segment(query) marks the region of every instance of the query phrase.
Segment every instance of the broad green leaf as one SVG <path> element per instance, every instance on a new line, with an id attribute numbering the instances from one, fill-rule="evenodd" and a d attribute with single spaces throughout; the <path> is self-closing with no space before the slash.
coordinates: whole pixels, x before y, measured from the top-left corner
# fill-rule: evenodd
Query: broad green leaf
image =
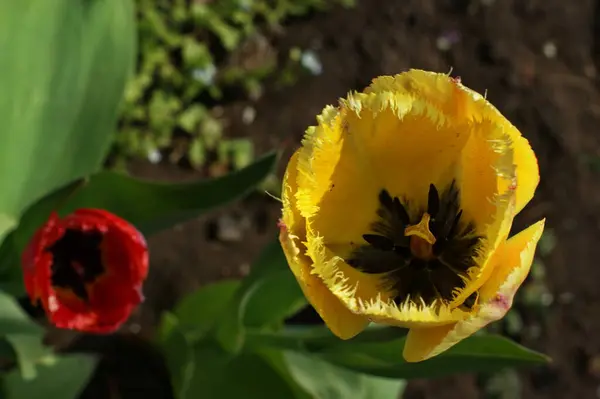
<path id="1" fill-rule="evenodd" d="M 228 399 L 248 398 L 279 399 L 285 398 L 296 399 L 308 399 L 296 384 L 290 384 L 291 381 L 286 380 L 262 353 L 247 353 L 243 352 L 236 356 L 232 356 L 224 351 L 218 344 L 207 341 L 195 346 L 195 357 L 196 363 L 195 372 L 185 396 L 179 399 L 196 399 L 202 397 Z"/>
<path id="2" fill-rule="evenodd" d="M 31 320 L 14 298 L 1 291 L 0 292 L 0 337 L 6 336 L 12 334 L 31 334 L 36 335 L 40 334 L 43 330 L 40 326 Z"/>
<path id="3" fill-rule="evenodd" d="M 270 275 L 264 277 L 262 283 L 253 294 L 250 298 L 245 311 L 243 322 L 245 326 L 252 327 L 275 326 L 280 325 L 288 317 L 294 314 L 307 305 L 307 302 L 300 288 L 291 271 L 285 269 L 284 271 L 274 272 Z"/>
<path id="4" fill-rule="evenodd" d="M 331 363 L 361 372 L 383 377 L 398 378 L 431 378 L 461 372 L 492 372 L 506 368 L 542 365 L 549 360 L 546 356 L 528 349 L 505 338 L 498 336 L 484 334 L 470 337 L 462 341 L 447 351 L 426 361 L 415 363 L 408 363 L 403 360 L 402 354 L 405 338 L 380 343 L 374 342 L 369 343 L 359 342 L 341 342 L 337 345 L 331 346 L 318 352 L 319 356 Z"/>
<path id="5" fill-rule="evenodd" d="M 149 235 L 179 223 L 196 217 L 203 213 L 248 194 L 269 175 L 277 158 L 277 154 L 268 154 L 247 167 L 219 178 L 207 179 L 189 183 L 171 184 L 146 181 L 122 174 L 106 171 L 100 172 L 83 181 L 71 184 L 43 199 L 30 209 L 23 218 L 22 225 L 15 233 L 17 249 L 21 250 L 37 228 L 42 224 L 52 210 L 60 209 L 60 214 L 67 214 L 79 208 L 102 208 L 118 215 L 132 223 L 145 234 Z"/>
<path id="6" fill-rule="evenodd" d="M 163 351 L 170 373 L 174 391 L 177 398 L 185 398 L 187 391 L 195 370 L 195 358 L 192 345 L 181 329 L 179 324 L 179 320 L 173 315 L 169 313 L 165 313 L 162 320 L 161 329 L 159 336 L 159 344 Z"/>
<path id="7" fill-rule="evenodd" d="M 42 360 L 52 352 L 51 348 L 47 347 L 43 344 L 43 335 L 41 332 L 37 334 L 10 334 L 5 337 L 12 347 L 16 356 L 21 375 L 24 380 L 30 380 L 35 378 L 37 374 L 37 366 L 41 360 Z"/>
<path id="8" fill-rule="evenodd" d="M 174 393 L 178 399 L 195 399 L 201 397 L 235 399 L 243 397 L 280 398 L 288 398 L 309 399 L 304 396 L 296 396 L 293 385 L 280 376 L 269 360 L 259 354 L 253 353 L 243 353 L 236 357 L 225 351 L 215 342 L 209 339 L 200 340 L 193 343 L 186 337 L 175 316 L 167 314 L 162 323 L 159 344 L 163 350 L 170 371 L 174 389 Z"/>
<path id="9" fill-rule="evenodd" d="M 280 324 L 288 317 L 294 314 L 307 304 L 306 300 L 294 276 L 287 266 L 287 262 L 278 240 L 276 240 L 267 246 L 252 270 L 248 278 L 260 283 L 250 298 L 243 316 L 244 325 L 250 327 L 260 327 Z"/>
<path id="10" fill-rule="evenodd" d="M 36 366 L 41 359 L 50 353 L 50 349 L 44 346 L 42 342 L 44 329 L 29 318 L 14 298 L 0 291 L 0 339 L 4 340 L 10 344 L 22 375 L 23 379 L 33 379 L 36 375 Z"/>
<path id="11" fill-rule="evenodd" d="M 2 243 L 5 237 L 13 228 L 17 226 L 18 222 L 15 218 L 10 216 L 6 214 L 0 214 L 0 243 Z"/>
<path id="12" fill-rule="evenodd" d="M 0 101 L 0 119 L 4 122 L 0 135 L 0 180 L 3 184 L 0 199 L 0 239 L 6 233 L 8 226 L 16 222 L 24 210 L 35 201 L 61 185 L 97 170 L 101 165 L 110 143 L 126 81 L 133 71 L 135 56 L 135 28 L 133 6 L 130 0 L 24 0 L 1 2 L 0 7 L 0 47 L 4 55 L 0 60 L 0 86 L 2 90 Z"/>
<path id="13" fill-rule="evenodd" d="M 225 280 L 202 287 L 193 293 L 187 296 L 180 301 L 174 311 L 179 321 L 181 327 L 186 333 L 194 338 L 200 337 L 210 330 L 216 320 L 220 317 L 241 284 L 240 280 Z"/>
<path id="14" fill-rule="evenodd" d="M 405 385 L 404 380 L 376 377 L 358 373 L 335 366 L 319 358 L 315 355 L 308 355 L 289 351 L 284 353 L 286 361 L 292 375 L 301 387 L 311 394 L 311 398 L 326 399 L 350 398 L 357 399 L 397 399 Z"/>
<path id="15" fill-rule="evenodd" d="M 264 285 L 271 275 L 287 268 L 286 264 L 281 262 L 281 249 L 278 241 L 275 240 L 265 247 L 258 259 L 253 265 L 250 270 L 250 274 L 242 280 L 241 285 L 223 313 L 216 327 L 216 338 L 227 351 L 234 353 L 240 351 L 244 343 L 244 338 L 245 330 L 244 321 L 248 306 L 251 302 L 254 295 L 259 292 L 262 285 Z"/>
<path id="16" fill-rule="evenodd" d="M 1 381 L 2 397 L 8 399 L 45 399 L 49 398 L 72 399 L 76 399 L 79 395 L 87 383 L 96 365 L 96 360 L 90 356 L 80 355 L 70 355 L 66 356 L 49 356 L 39 368 L 36 378 L 32 380 L 27 380 L 22 377 L 17 369 L 4 375 Z"/>
<path id="17" fill-rule="evenodd" d="M 405 330 L 391 327 L 384 327 L 373 324 L 362 333 L 352 339 L 345 341 L 339 340 L 324 326 L 313 327 L 305 326 L 290 326 L 278 331 L 269 331 L 253 328 L 245 330 L 246 348 L 275 348 L 313 353 L 333 364 L 364 373 L 387 378 L 427 378 L 462 372 L 491 372 L 510 367 L 523 367 L 541 365 L 549 361 L 546 356 L 523 347 L 503 337 L 486 334 L 473 336 L 468 338 L 442 354 L 426 361 L 418 363 L 406 363 L 402 357 Z"/>
<path id="18" fill-rule="evenodd" d="M 323 325 L 315 326 L 303 326 L 301 325 L 289 326 L 279 330 L 273 331 L 255 328 L 248 328 L 246 331 L 246 345 L 251 348 L 275 347 L 280 349 L 301 350 L 311 352 L 316 352 L 332 346 L 338 345 L 342 342 L 352 343 L 357 342 L 365 343 L 374 342 L 383 342 L 395 340 L 405 335 L 405 330 L 393 327 L 383 326 L 371 323 L 360 335 L 346 341 L 342 341 Z"/>

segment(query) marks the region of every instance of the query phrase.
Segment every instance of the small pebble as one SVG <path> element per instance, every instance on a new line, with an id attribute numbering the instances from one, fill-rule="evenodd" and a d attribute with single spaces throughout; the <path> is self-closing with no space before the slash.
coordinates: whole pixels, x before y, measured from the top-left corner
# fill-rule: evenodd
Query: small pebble
<path id="1" fill-rule="evenodd" d="M 543 52 L 546 57 L 550 59 L 555 58 L 557 54 L 557 49 L 556 45 L 553 42 L 549 41 L 543 45 Z"/>
<path id="2" fill-rule="evenodd" d="M 231 242 L 240 242 L 243 238 L 243 233 L 240 224 L 236 219 L 229 215 L 224 215 L 219 217 L 217 221 L 217 237 L 220 241 Z"/>
<path id="3" fill-rule="evenodd" d="M 155 164 L 159 163 L 162 159 L 162 154 L 157 149 L 153 149 L 155 150 L 150 151 L 147 156 L 149 162 L 153 164 Z"/>
<path id="4" fill-rule="evenodd" d="M 134 334 L 138 334 L 141 330 L 141 325 L 138 323 L 133 323 L 129 325 L 129 331 Z"/>
<path id="5" fill-rule="evenodd" d="M 253 123 L 255 119 L 256 115 L 256 111 L 255 107 L 247 106 L 243 109 L 242 114 L 242 121 L 245 125 L 249 125 Z"/>
<path id="6" fill-rule="evenodd" d="M 438 37 L 436 41 L 436 45 L 439 51 L 446 51 L 450 50 L 452 46 L 460 41 L 460 34 L 456 31 L 451 31 L 443 34 Z"/>
<path id="7" fill-rule="evenodd" d="M 302 53 L 300 60 L 301 65 L 309 71 L 314 75 L 319 75 L 322 73 L 323 69 L 321 62 L 318 57 L 316 53 L 310 50 L 307 50 Z"/>
<path id="8" fill-rule="evenodd" d="M 249 274 L 250 270 L 250 264 L 248 263 L 244 263 L 239 266 L 239 272 L 241 276 L 246 276 Z"/>
<path id="9" fill-rule="evenodd" d="M 192 71 L 192 77 L 196 80 L 201 82 L 206 85 L 209 85 L 213 83 L 215 77 L 217 72 L 216 67 L 212 64 L 210 64 L 204 68 L 197 68 Z"/>

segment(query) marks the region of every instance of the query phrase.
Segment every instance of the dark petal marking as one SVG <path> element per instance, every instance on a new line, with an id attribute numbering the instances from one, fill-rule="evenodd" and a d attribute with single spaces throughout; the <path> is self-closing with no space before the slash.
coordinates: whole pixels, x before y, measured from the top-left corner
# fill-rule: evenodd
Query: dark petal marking
<path id="1" fill-rule="evenodd" d="M 404 235 L 405 228 L 412 223 L 406 205 L 397 197 L 392 197 L 388 191 L 384 189 L 379 194 L 380 205 L 377 211 L 378 220 L 371 224 L 371 233 L 362 236 L 367 244 L 357 248 L 347 260 L 348 264 L 365 273 L 374 274 L 382 274 L 385 289 L 393 291 L 395 303 L 404 303 L 408 298 L 412 298 L 417 306 L 421 306 L 421 300 L 428 306 L 435 304 L 435 308 L 453 300 L 456 292 L 464 289 L 469 269 L 477 265 L 475 259 L 483 238 L 477 236 L 474 225 L 465 223 L 459 200 L 459 193 L 456 185 L 454 181 L 441 194 L 433 184 L 429 186 L 427 212 L 432 216 L 429 227 L 437 240 L 432 249 L 434 258 L 425 260 L 413 257 L 410 248 L 410 238 Z M 465 306 L 476 302 L 477 295 L 474 299 L 470 297 L 465 301 Z"/>
<path id="2" fill-rule="evenodd" d="M 352 257 L 346 261 L 349 265 L 367 274 L 381 274 L 401 270 L 408 265 L 408 259 L 406 259 L 392 251 L 383 251 L 370 246 L 364 246 L 359 248 L 353 253 Z"/>
<path id="3" fill-rule="evenodd" d="M 384 189 L 383 191 L 382 189 L 379 195 L 379 200 L 382 205 L 386 208 L 388 209 L 392 209 L 393 207 L 393 200 L 391 196 L 388 191 Z"/>
<path id="4" fill-rule="evenodd" d="M 433 218 L 435 218 L 439 211 L 440 205 L 440 200 L 438 192 L 436 188 L 433 184 L 430 184 L 428 195 L 428 200 L 427 213 Z"/>
<path id="5" fill-rule="evenodd" d="M 454 296 L 453 291 L 457 288 L 461 289 L 464 288 L 464 282 L 458 274 L 452 269 L 447 267 L 439 260 L 436 259 L 429 262 L 436 265 L 435 273 L 432 273 L 432 284 L 435 285 L 440 294 L 441 298 L 448 299 L 452 298 Z"/>
<path id="6" fill-rule="evenodd" d="M 463 306 L 469 308 L 467 309 L 472 309 L 474 305 L 475 305 L 478 298 L 478 292 L 476 291 L 474 292 L 466 298 L 462 305 Z"/>
<path id="7" fill-rule="evenodd" d="M 382 235 L 370 234 L 363 235 L 363 239 L 373 247 L 380 250 L 385 251 L 391 251 L 394 247 L 394 243 L 390 239 Z"/>
<path id="8" fill-rule="evenodd" d="M 393 208 L 400 221 L 401 221 L 404 226 L 408 225 L 410 222 L 410 218 L 405 208 L 397 197 L 395 197 L 393 203 Z"/>

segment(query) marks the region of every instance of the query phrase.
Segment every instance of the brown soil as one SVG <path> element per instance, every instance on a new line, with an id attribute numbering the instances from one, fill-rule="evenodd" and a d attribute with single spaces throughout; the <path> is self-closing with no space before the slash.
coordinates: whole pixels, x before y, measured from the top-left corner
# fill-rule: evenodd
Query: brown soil
<path id="1" fill-rule="evenodd" d="M 258 114 L 251 125 L 242 124 L 241 112 L 248 101 L 241 99 L 226 106 L 225 117 L 230 121 L 228 135 L 252 138 L 260 152 L 286 144 L 290 148 L 296 146 L 306 127 L 311 124 L 324 105 L 332 103 L 352 89 L 363 89 L 374 76 L 397 73 L 410 67 L 445 72 L 451 69 L 468 86 L 483 93 L 517 126 L 530 141 L 539 158 L 542 178 L 536 197 L 518 218 L 516 230 L 544 217 L 558 239 L 554 251 L 544 259 L 549 287 L 555 298 L 571 295 L 570 301 L 556 301 L 549 307 L 547 321 L 540 337 L 534 340 L 522 338 L 524 344 L 549 354 L 554 361 L 550 366 L 537 370 L 520 372 L 523 398 L 595 398 L 600 382 L 598 366 L 600 353 L 600 271 L 599 267 L 600 203 L 600 94 L 597 70 L 600 59 L 600 2 L 589 0 L 564 1 L 560 0 L 443 0 L 359 0 L 356 9 L 341 9 L 290 22 L 283 31 L 270 38 L 283 63 L 291 47 L 310 48 L 318 54 L 323 67 L 321 76 L 304 76 L 297 85 L 283 89 L 269 82 L 264 96 L 253 105 Z M 279 204 L 269 199 L 257 197 L 150 238 L 152 257 L 151 277 L 146 287 L 147 301 L 129 325 L 135 331 L 140 322 L 144 335 L 151 335 L 161 311 L 171 308 L 181 296 L 210 281 L 243 275 L 264 244 L 274 236 Z M 405 398 L 484 398 L 478 379 L 469 375 L 430 381 L 412 381 Z M 212 223 L 219 215 L 233 215 L 251 218 L 250 226 L 242 229 L 243 239 L 227 242 L 213 239 Z M 131 168 L 136 174 L 159 179 L 180 180 L 194 175 L 170 166 L 155 167 L 137 163 Z M 444 52 L 438 48 L 439 36 L 450 42 L 450 48 Z M 120 398 L 136 398 L 132 392 L 122 388 Z"/>

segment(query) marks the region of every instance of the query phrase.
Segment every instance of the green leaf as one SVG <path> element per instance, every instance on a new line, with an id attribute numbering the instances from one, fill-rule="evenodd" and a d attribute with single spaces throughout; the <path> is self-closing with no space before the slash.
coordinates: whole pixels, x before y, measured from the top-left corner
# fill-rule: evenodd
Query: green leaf
<path id="1" fill-rule="evenodd" d="M 179 302 L 174 312 L 178 319 L 182 329 L 190 333 L 194 338 L 198 338 L 210 330 L 213 325 L 223 312 L 241 284 L 240 280 L 225 280 L 202 287 Z"/>
<path id="2" fill-rule="evenodd" d="M 375 377 L 350 371 L 333 365 L 317 357 L 289 351 L 284 353 L 286 361 L 292 375 L 300 386 L 304 388 L 313 398 L 326 399 L 350 398 L 363 399 L 397 399 L 406 384 L 403 380 Z"/>
<path id="3" fill-rule="evenodd" d="M 164 313 L 161 325 L 161 331 L 159 335 L 159 344 L 161 345 L 171 376 L 174 392 L 177 398 L 185 398 L 187 391 L 195 370 L 195 358 L 192 345 L 183 332 L 179 324 L 179 320 L 173 315 L 169 313 Z"/>
<path id="4" fill-rule="evenodd" d="M 39 367 L 38 374 L 36 378 L 32 380 L 27 380 L 22 377 L 17 370 L 7 373 L 2 379 L 2 384 L 3 398 L 10 399 L 44 399 L 49 398 L 72 399 L 76 399 L 83 390 L 95 368 L 96 362 L 94 358 L 83 355 L 70 355 L 68 356 L 52 356 L 47 358 L 42 366 Z"/>
<path id="5" fill-rule="evenodd" d="M 4 340 L 10 344 L 13 350 L 11 358 L 15 355 L 23 379 L 33 379 L 36 375 L 36 366 L 40 360 L 51 353 L 51 349 L 43 345 L 43 336 L 44 332 L 43 328 L 30 319 L 14 298 L 0 291 L 0 339 Z"/>
<path id="6" fill-rule="evenodd" d="M 252 269 L 248 279 L 257 283 L 257 288 L 250 297 L 243 315 L 243 324 L 249 327 L 260 327 L 280 324 L 288 317 L 294 314 L 307 304 L 306 300 L 293 274 L 287 266 L 287 261 L 278 240 L 274 240 L 265 249 Z"/>
<path id="7" fill-rule="evenodd" d="M 100 168 L 110 143 L 126 81 L 133 71 L 135 56 L 135 27 L 132 3 L 127 0 L 79 1 L 63 0 L 24 0 L 0 2 L 0 46 L 8 56 L 0 58 L 0 85 L 3 94 L 0 100 L 0 115 L 3 125 L 0 135 L 0 179 L 3 193 L 0 197 L 0 239 L 19 218 L 24 209 L 49 192 L 68 182 L 86 175 Z"/>
<path id="8" fill-rule="evenodd" d="M 293 315 L 307 305 L 306 300 L 300 288 L 291 271 L 283 270 L 264 277 L 262 282 L 250 298 L 245 310 L 243 322 L 246 327 L 279 326 L 286 318 Z"/>
<path id="9" fill-rule="evenodd" d="M 217 344 L 208 341 L 197 344 L 194 351 L 196 362 L 195 372 L 186 395 L 180 399 L 195 399 L 200 397 L 230 399 L 247 398 L 279 399 L 284 398 L 290 398 L 307 399 L 306 395 L 302 395 L 297 386 L 291 385 L 273 366 L 269 359 L 260 353 L 241 353 L 237 356 L 232 356 L 221 349 Z"/>
<path id="10" fill-rule="evenodd" d="M 236 399 L 241 397 L 282 398 L 295 398 L 308 399 L 304 396 L 296 396 L 294 386 L 284 379 L 272 365 L 269 359 L 258 353 L 244 353 L 239 356 L 233 356 L 224 350 L 214 341 L 206 339 L 192 343 L 186 336 L 179 322 L 175 316 L 168 314 L 163 319 L 159 343 L 166 357 L 168 366 L 171 374 L 175 394 L 178 399 L 195 399 L 201 397 L 217 397 L 225 399 Z"/>
<path id="11" fill-rule="evenodd" d="M 242 284 L 228 305 L 216 327 L 216 338 L 227 351 L 233 352 L 237 352 L 242 348 L 244 341 L 245 328 L 244 322 L 249 304 L 250 305 L 254 295 L 259 295 L 261 288 L 270 279 L 273 274 L 283 270 L 287 270 L 287 265 L 282 259 L 282 252 L 279 241 L 275 240 L 265 247 L 258 259 L 253 265 L 250 270 L 250 274 L 242 280 Z M 257 318 L 259 313 L 253 304 L 253 317 Z M 268 318 L 262 315 L 260 319 L 264 320 Z M 263 300 L 256 299 L 264 302 L 264 297 Z"/>
<path id="12" fill-rule="evenodd" d="M 275 331 L 253 328 L 246 329 L 246 345 L 251 348 L 274 347 L 281 349 L 301 350 L 312 352 L 318 352 L 326 348 L 338 345 L 342 342 L 347 343 L 357 343 L 382 342 L 396 340 L 405 334 L 405 330 L 397 328 L 371 324 L 359 335 L 347 341 L 342 341 L 323 325 L 317 326 L 304 326 L 300 325 L 292 326 L 286 326 L 285 328 Z"/>
<path id="13" fill-rule="evenodd" d="M 33 322 L 23 310 L 14 298 L 0 291 L 0 337 L 6 336 L 12 334 L 39 334 L 43 331 L 42 327 Z"/>
<path id="14" fill-rule="evenodd" d="M 21 375 L 24 380 L 30 380 L 35 378 L 37 374 L 37 369 L 36 367 L 43 358 L 51 354 L 51 348 L 47 347 L 43 345 L 43 336 L 42 332 L 37 334 L 10 334 L 5 337 L 12 347 L 16 355 Z"/>
<path id="15" fill-rule="evenodd" d="M 247 167 L 219 178 L 202 180 L 190 183 L 170 184 L 145 181 L 114 172 L 105 171 L 98 173 L 83 181 L 72 183 L 45 198 L 33 206 L 24 216 L 20 227 L 15 233 L 17 251 L 21 252 L 32 235 L 54 209 L 59 208 L 62 215 L 68 214 L 79 208 L 101 208 L 118 215 L 132 223 L 145 235 L 149 235 L 200 215 L 214 208 L 225 204 L 249 193 L 270 174 L 278 155 L 274 153 L 263 157 Z"/>
<path id="16" fill-rule="evenodd" d="M 380 343 L 374 342 L 369 343 L 357 342 L 341 342 L 337 345 L 331 346 L 319 352 L 320 356 L 331 363 L 357 371 L 383 377 L 398 378 L 432 378 L 462 372 L 492 372 L 511 367 L 518 367 L 542 365 L 549 360 L 546 356 L 523 347 L 503 337 L 491 335 L 483 335 L 467 338 L 445 352 L 426 361 L 415 363 L 408 363 L 403 360 L 402 354 L 405 338 Z"/>

